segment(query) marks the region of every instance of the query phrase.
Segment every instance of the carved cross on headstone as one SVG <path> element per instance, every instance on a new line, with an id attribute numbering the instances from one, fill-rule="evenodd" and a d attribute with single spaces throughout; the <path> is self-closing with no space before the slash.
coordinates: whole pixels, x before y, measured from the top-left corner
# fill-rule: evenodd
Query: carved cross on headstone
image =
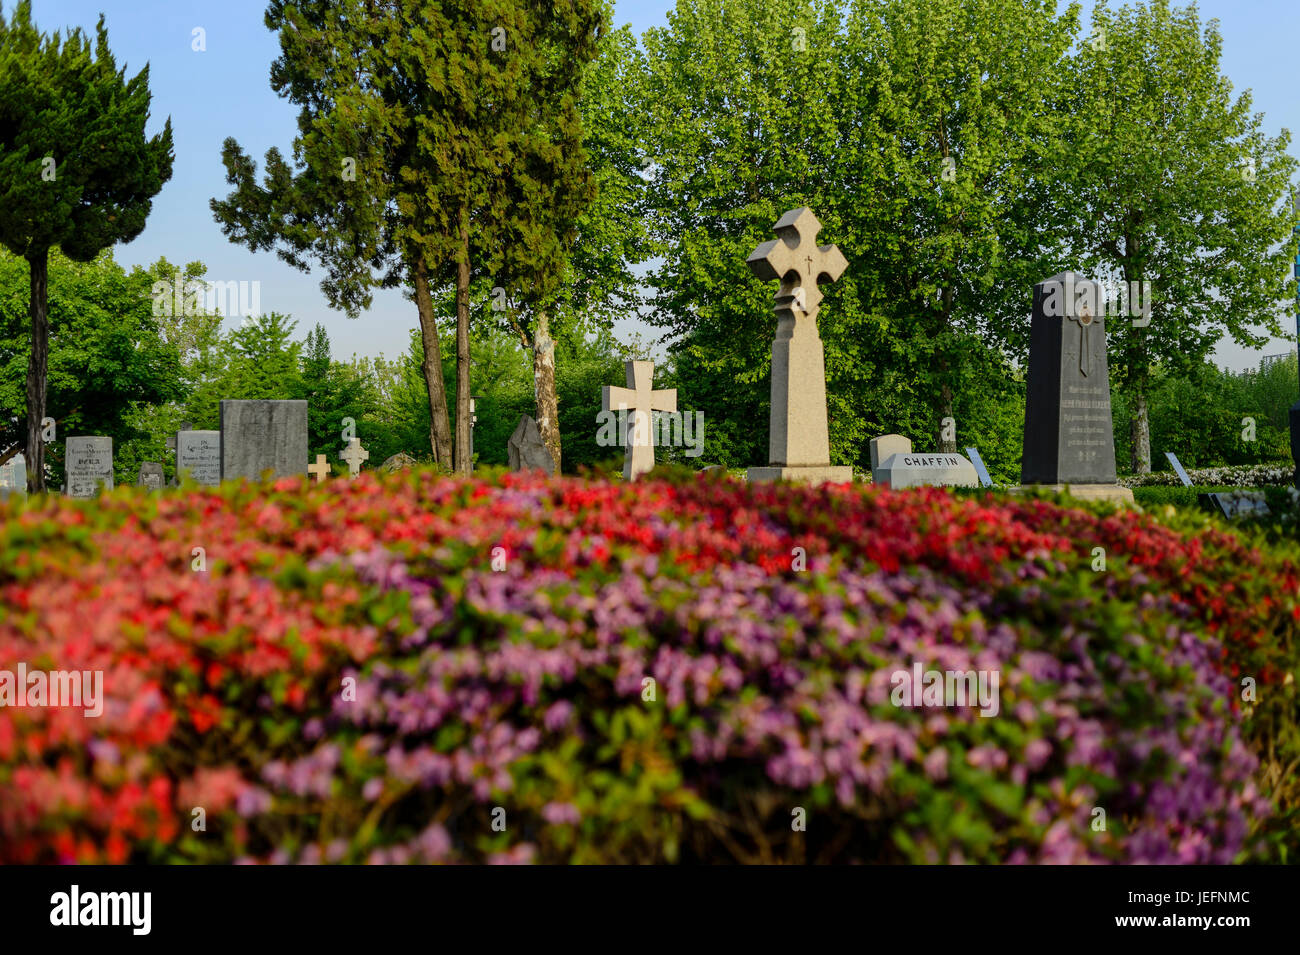
<path id="1" fill-rule="evenodd" d="M 363 449 L 358 438 L 350 438 L 349 446 L 340 454 L 340 458 L 348 464 L 350 477 L 355 478 L 360 472 L 361 463 L 369 459 L 369 452 Z"/>
<path id="2" fill-rule="evenodd" d="M 317 455 L 316 462 L 307 468 L 308 472 L 316 478 L 318 484 L 324 483 L 331 470 L 328 462 L 326 456 L 322 454 Z"/>
<path id="3" fill-rule="evenodd" d="M 654 363 L 647 361 L 627 361 L 626 366 L 627 387 L 603 386 L 602 411 L 632 410 L 633 421 L 629 422 L 624 470 L 624 478 L 629 481 L 653 469 L 655 461 L 651 432 L 651 411 L 676 412 L 676 389 L 652 390 Z"/>
<path id="4" fill-rule="evenodd" d="M 1068 317 L 1070 321 L 1077 322 L 1080 328 L 1080 371 L 1083 376 L 1087 377 L 1091 368 L 1088 329 L 1093 323 L 1093 317 L 1088 304 L 1083 304 L 1076 313 L 1073 309 Z"/>
<path id="5" fill-rule="evenodd" d="M 781 324 L 778 328 L 779 335 L 787 319 L 795 323 L 789 334 L 808 323 L 816 333 L 815 322 L 823 296 L 819 283 L 837 281 L 847 268 L 847 260 L 835 245 L 818 246 L 815 241 L 823 226 L 809 208 L 800 208 L 786 213 L 773 227 L 779 238 L 762 244 L 748 258 L 747 263 L 754 274 L 764 280 L 779 279 L 781 284 L 776 297 L 774 310 Z M 798 322 L 803 317 L 810 319 L 810 323 Z"/>

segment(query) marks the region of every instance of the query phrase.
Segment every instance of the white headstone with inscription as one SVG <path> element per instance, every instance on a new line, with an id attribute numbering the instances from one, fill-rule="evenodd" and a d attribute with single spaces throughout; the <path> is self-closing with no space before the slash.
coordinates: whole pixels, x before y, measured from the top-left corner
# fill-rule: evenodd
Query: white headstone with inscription
<path id="1" fill-rule="evenodd" d="M 114 485 L 112 439 L 105 436 L 74 436 L 67 439 L 65 447 L 66 454 L 65 467 L 67 478 L 67 495 L 74 498 L 92 498 L 98 495 L 101 489 L 112 490 Z"/>

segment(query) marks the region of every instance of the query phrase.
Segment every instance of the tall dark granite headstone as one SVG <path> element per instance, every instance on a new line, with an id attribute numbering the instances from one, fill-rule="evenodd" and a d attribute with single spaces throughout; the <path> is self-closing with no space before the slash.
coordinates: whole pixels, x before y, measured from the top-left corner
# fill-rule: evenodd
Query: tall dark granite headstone
<path id="1" fill-rule="evenodd" d="M 1289 417 L 1292 455 L 1295 466 L 1294 482 L 1296 488 L 1300 489 L 1300 401 L 1290 408 Z"/>
<path id="2" fill-rule="evenodd" d="M 1099 284 L 1072 272 L 1064 272 L 1035 286 L 1034 292 L 1021 475 L 1022 484 L 1114 485 L 1117 481 L 1107 360 L 1104 298 Z"/>

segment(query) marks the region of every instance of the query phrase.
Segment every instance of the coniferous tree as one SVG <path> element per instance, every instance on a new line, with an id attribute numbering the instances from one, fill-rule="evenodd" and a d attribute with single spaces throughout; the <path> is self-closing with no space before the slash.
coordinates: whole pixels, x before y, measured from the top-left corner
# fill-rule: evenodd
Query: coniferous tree
<path id="1" fill-rule="evenodd" d="M 456 289 L 457 420 L 469 419 L 469 297 L 473 268 L 510 240 L 528 244 L 511 252 L 528 266 L 529 289 L 548 286 L 559 246 L 548 230 L 563 228 L 563 218 L 546 212 L 546 203 L 569 213 L 568 192 L 586 190 L 581 168 L 581 135 L 572 119 L 582 66 L 593 56 L 603 7 L 598 0 L 341 0 L 295 4 L 273 0 L 266 15 L 267 26 L 279 32 L 282 54 L 270 71 L 273 88 L 301 107 L 294 170 L 274 148 L 267 153 L 265 182 L 256 184 L 256 167 L 233 139 L 225 142 L 223 158 L 234 192 L 211 206 L 227 235 L 255 250 L 277 247 L 281 257 L 304 270 L 312 257 L 330 269 L 323 287 L 332 304 L 354 315 L 369 304 L 374 287 L 411 286 L 419 312 L 434 459 L 466 472 L 470 469 L 468 431 L 460 428 L 453 453 L 432 293 L 439 288 Z"/>
<path id="2" fill-rule="evenodd" d="M 30 348 L 26 387 L 26 454 L 29 491 L 45 490 L 42 420 L 46 415 L 49 347 L 48 256 L 56 246 L 73 261 L 88 262 L 111 245 L 132 240 L 143 230 L 154 197 L 171 177 L 173 156 L 170 122 L 152 139 L 145 134 L 150 102 L 148 65 L 130 80 L 115 65 L 102 15 L 98 21 L 94 45 L 80 30 L 46 36 L 32 24 L 30 0 L 21 0 L 8 21 L 0 11 L 0 243 L 28 263 L 30 286 Z"/>

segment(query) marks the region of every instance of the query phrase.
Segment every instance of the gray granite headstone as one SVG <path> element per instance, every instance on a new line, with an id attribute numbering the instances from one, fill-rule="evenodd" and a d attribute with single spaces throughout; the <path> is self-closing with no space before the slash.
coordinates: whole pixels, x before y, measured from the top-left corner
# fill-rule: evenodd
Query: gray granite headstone
<path id="1" fill-rule="evenodd" d="M 1289 421 L 1293 462 L 1295 466 L 1294 481 L 1296 488 L 1300 490 L 1300 402 L 1296 402 L 1289 411 Z"/>
<path id="2" fill-rule="evenodd" d="M 1072 272 L 1064 272 L 1035 286 L 1031 329 L 1021 479 L 1022 484 L 1056 484 L 1111 485 L 1117 483 L 1107 359 L 1103 296 L 1099 284 Z"/>
<path id="3" fill-rule="evenodd" d="M 873 472 L 873 482 L 897 489 L 920 486 L 948 486 L 971 487 L 978 486 L 978 478 L 971 462 L 961 455 L 952 453 L 917 454 L 907 453 L 897 453 L 892 455 L 878 468 Z"/>
<path id="4" fill-rule="evenodd" d="M 542 470 L 549 476 L 553 476 L 555 471 L 554 461 L 541 436 L 539 427 L 536 421 L 528 415 L 523 415 L 508 442 L 508 462 L 511 470 L 538 469 Z"/>
<path id="5" fill-rule="evenodd" d="M 155 462 L 142 462 L 140 468 L 137 482 L 137 486 L 143 487 L 153 490 L 159 490 L 164 486 L 165 476 L 162 464 Z"/>
<path id="6" fill-rule="evenodd" d="M 67 495 L 74 498 L 92 498 L 98 495 L 101 487 L 111 491 L 114 486 L 112 438 L 104 436 L 76 436 L 67 438 L 65 448 L 66 455 L 65 466 L 67 477 Z"/>
<path id="7" fill-rule="evenodd" d="M 245 478 L 258 481 L 267 470 L 274 477 L 307 475 L 308 455 L 307 402 L 303 400 L 222 400 L 220 405 L 221 480 Z"/>
<path id="8" fill-rule="evenodd" d="M 27 493 L 25 458 L 22 454 L 17 454 L 0 467 L 0 501 L 12 495 L 20 497 L 25 497 Z"/>
<path id="9" fill-rule="evenodd" d="M 176 434 L 177 448 L 176 473 L 178 481 L 183 480 L 186 474 L 196 483 L 207 486 L 217 486 L 221 481 L 221 456 L 220 431 L 202 430 L 200 431 L 181 431 Z"/>

